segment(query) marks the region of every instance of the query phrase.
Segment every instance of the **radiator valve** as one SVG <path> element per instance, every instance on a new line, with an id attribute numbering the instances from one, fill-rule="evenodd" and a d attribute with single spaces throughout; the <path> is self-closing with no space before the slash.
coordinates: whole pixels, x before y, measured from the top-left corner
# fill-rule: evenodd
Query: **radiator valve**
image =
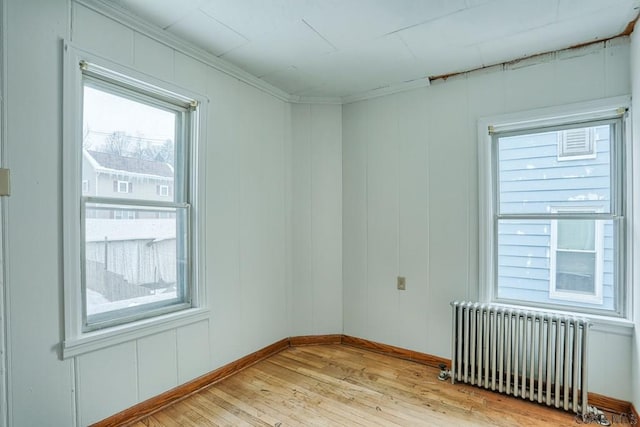
<path id="1" fill-rule="evenodd" d="M 576 415 L 576 421 L 586 424 L 589 423 L 594 423 L 603 426 L 611 426 L 611 422 L 607 418 L 604 412 L 593 406 L 588 406 L 588 413 L 581 415 L 580 414 Z"/>
<path id="2" fill-rule="evenodd" d="M 448 370 L 445 364 L 439 364 L 440 372 L 438 376 L 438 378 L 440 381 L 444 381 L 450 378 L 451 372 L 450 374 L 450 370 Z"/>

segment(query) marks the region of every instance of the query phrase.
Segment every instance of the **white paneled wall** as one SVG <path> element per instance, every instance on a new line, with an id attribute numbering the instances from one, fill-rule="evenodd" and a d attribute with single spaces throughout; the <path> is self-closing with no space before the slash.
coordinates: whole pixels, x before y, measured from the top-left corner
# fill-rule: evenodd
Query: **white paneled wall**
<path id="1" fill-rule="evenodd" d="M 138 371 L 137 373 L 139 398 L 142 400 L 150 398 L 178 385 L 178 353 L 177 348 L 178 342 L 177 335 L 177 331 L 175 329 L 142 338 L 137 341 L 137 360 L 145 361 L 147 363 L 138 363 Z"/>
<path id="2" fill-rule="evenodd" d="M 291 161 L 291 109 L 290 105 L 77 3 L 62 0 L 31 2 L 8 1 L 8 105 L 7 159 L 12 170 L 13 194 L 8 203 L 7 267 L 10 380 L 10 426 L 58 426 L 87 425 L 140 402 L 290 335 L 289 320 L 290 261 Z M 208 97 L 206 181 L 207 196 L 205 229 L 206 273 L 206 301 L 211 313 L 208 319 L 62 361 L 59 352 L 63 328 L 61 248 L 61 202 L 62 39 L 70 40 L 79 47 Z M 326 166 L 323 161 L 340 161 L 340 108 L 326 119 L 338 137 L 326 158 L 319 154 L 320 170 Z M 337 218 L 339 231 L 340 205 L 332 206 L 332 222 Z M 326 195 L 322 187 L 315 192 L 321 203 Z M 332 275 L 333 296 L 341 285 Z M 339 257 L 340 240 L 336 239 L 337 250 L 330 255 Z M 320 312 L 318 328 L 326 328 Z M 335 227 L 319 221 L 319 227 Z M 326 187 L 335 192 L 335 183 Z"/>
<path id="3" fill-rule="evenodd" d="M 8 200 L 6 267 L 9 416 L 10 426 L 82 426 L 99 420 L 290 335 L 343 333 L 442 356 L 449 357 L 449 300 L 477 297 L 478 243 L 476 119 L 480 116 L 629 93 L 629 44 L 625 41 L 540 58 L 497 71 L 478 72 L 429 87 L 350 105 L 290 105 L 71 0 L 7 1 L 7 105 L 6 160 L 12 171 L 12 195 Z M 60 343 L 63 338 L 61 198 L 62 38 L 109 59 L 209 97 L 206 146 L 206 300 L 210 318 L 65 360 L 60 360 Z M 624 399 L 640 400 L 639 339 L 594 330 L 592 366 L 605 365 L 591 374 L 593 391 Z M 407 291 L 395 290 L 397 275 L 407 277 Z M 633 64 L 638 68 L 638 46 Z M 635 376 L 629 380 L 628 365 Z"/>
<path id="4" fill-rule="evenodd" d="M 46 425 L 49 419 L 53 425 L 69 425 L 73 420 L 73 360 L 59 361 L 59 347 L 62 336 L 62 266 L 60 256 L 62 245 L 60 192 L 61 136 L 61 80 L 62 58 L 60 38 L 65 37 L 68 26 L 68 8 L 65 0 L 42 2 L 6 2 L 7 16 L 7 58 L 7 92 L 5 101 L 7 109 L 6 160 L 12 172 L 12 196 L 7 199 L 6 274 L 9 380 L 9 413 L 11 426 L 25 426 Z"/>
<path id="5" fill-rule="evenodd" d="M 292 106 L 292 276 L 291 303 L 291 328 L 293 336 L 342 333 L 342 223 L 342 113 L 340 105 L 317 105 L 300 104 Z"/>
<path id="6" fill-rule="evenodd" d="M 131 406 L 138 401 L 139 368 L 138 363 L 137 343 L 134 341 L 121 344 L 77 357 L 75 364 L 76 385 L 78 418 L 80 425 L 85 426 Z M 45 422 L 36 418 L 30 418 L 28 425 L 35 425 L 38 421 Z M 142 365 L 147 364 L 154 360 L 152 356 L 149 360 L 141 359 Z M 64 390 L 49 390 L 53 393 L 58 393 Z M 169 347 L 165 341 L 162 345 Z M 146 374 L 142 379 L 147 379 Z"/>
<path id="7" fill-rule="evenodd" d="M 430 87 L 343 106 L 343 229 L 344 333 L 445 357 L 450 357 L 450 301 L 456 299 L 476 299 L 478 295 L 478 234 L 477 119 L 484 116 L 626 94 L 629 90 L 629 39 L 618 39 L 606 44 L 548 55 L 510 65 L 454 77 L 445 82 L 437 81 Z M 623 399 L 631 398 L 630 364 L 631 337 L 622 331 L 621 335 L 595 328 L 591 339 L 590 387 L 592 391 Z M 396 290 L 396 276 L 406 276 L 406 291 Z"/>
<path id="8" fill-rule="evenodd" d="M 631 38 L 631 52 L 630 59 L 631 64 L 630 68 L 632 79 L 631 83 L 632 89 L 632 132 L 634 143 L 634 163 L 635 167 L 640 168 L 640 59 L 640 33 L 634 32 Z M 640 277 L 637 276 L 633 278 L 633 290 L 635 322 L 635 326 L 632 345 L 631 364 L 631 383 L 633 387 L 632 401 L 637 411 L 640 410 Z M 640 187 L 640 174 L 634 172 L 634 207 L 636 218 L 636 225 L 640 220 L 640 198 L 638 190 Z M 636 226 L 633 231 L 634 251 L 634 265 L 640 265 L 640 226 Z"/>

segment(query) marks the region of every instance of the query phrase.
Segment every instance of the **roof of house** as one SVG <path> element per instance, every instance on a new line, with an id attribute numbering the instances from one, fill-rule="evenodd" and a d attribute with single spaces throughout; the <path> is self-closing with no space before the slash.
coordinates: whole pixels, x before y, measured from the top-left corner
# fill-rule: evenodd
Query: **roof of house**
<path id="1" fill-rule="evenodd" d="M 118 241 L 147 240 L 151 240 L 157 242 L 176 238 L 176 220 L 171 218 L 126 219 L 85 218 L 85 242 L 103 242 L 107 240 L 111 242 Z"/>
<path id="2" fill-rule="evenodd" d="M 116 154 L 86 150 L 86 153 L 93 158 L 98 165 L 104 168 L 109 169 L 134 173 L 166 177 L 173 177 L 174 173 L 172 167 L 167 163 L 163 162 L 146 160 L 138 158 L 121 156 Z"/>

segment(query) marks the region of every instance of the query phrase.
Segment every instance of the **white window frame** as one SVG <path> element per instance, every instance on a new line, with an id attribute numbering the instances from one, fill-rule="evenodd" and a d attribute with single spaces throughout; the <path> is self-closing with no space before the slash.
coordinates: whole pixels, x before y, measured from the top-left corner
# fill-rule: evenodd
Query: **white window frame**
<path id="1" fill-rule="evenodd" d="M 558 219 L 551 220 L 550 247 L 550 278 L 549 297 L 553 299 L 594 304 L 602 304 L 603 300 L 603 276 L 604 254 L 604 239 L 603 224 L 598 221 L 594 221 L 594 251 L 586 251 L 595 253 L 594 284 L 594 294 L 588 294 L 556 289 L 557 268 L 558 238 Z M 560 207 L 552 208 L 552 213 L 567 213 L 582 212 L 597 213 L 602 212 L 602 208 L 598 207 L 589 208 L 585 207 L 569 209 Z M 571 250 L 571 252 L 581 252 L 576 250 Z"/>
<path id="2" fill-rule="evenodd" d="M 208 101 L 205 97 L 100 57 L 64 41 L 63 46 L 64 53 L 63 108 L 64 113 L 63 130 L 63 188 L 64 240 L 63 244 L 64 286 L 64 340 L 62 344 L 62 357 L 66 358 L 199 321 L 208 318 L 208 311 L 204 304 L 205 299 L 204 276 L 204 240 L 205 196 L 206 122 Z M 83 330 L 83 302 L 81 262 L 82 234 L 81 225 L 82 117 L 83 70 L 88 68 L 108 79 L 167 100 L 181 99 L 193 107 L 197 106 L 189 127 L 191 138 L 188 155 L 191 170 L 186 179 L 185 186 L 190 195 L 190 212 L 189 219 L 191 231 L 188 236 L 191 262 L 189 283 L 190 299 L 188 306 L 181 310 L 133 320 L 130 322 L 95 330 Z"/>
<path id="3" fill-rule="evenodd" d="M 159 195 L 164 197 L 168 197 L 169 195 L 169 186 L 167 185 L 161 185 L 163 184 L 159 185 Z"/>
<path id="4" fill-rule="evenodd" d="M 129 188 L 129 181 L 117 180 L 117 186 L 116 186 L 118 194 L 119 193 L 130 193 Z"/>
<path id="5" fill-rule="evenodd" d="M 546 310 L 562 312 L 578 312 L 609 325 L 629 327 L 632 319 L 632 303 L 630 287 L 633 278 L 632 245 L 633 193 L 631 187 L 633 178 L 632 169 L 635 164 L 630 137 L 629 112 L 630 96 L 616 97 L 482 118 L 478 122 L 479 214 L 479 269 L 478 294 L 481 301 L 500 303 L 533 309 L 542 308 Z M 624 153 L 618 153 L 618 158 L 626 158 L 622 175 L 622 195 L 625 202 L 622 211 L 625 218 L 625 224 L 618 240 L 616 249 L 623 255 L 620 271 L 615 272 L 619 277 L 615 312 L 585 309 L 578 307 L 557 306 L 524 302 L 502 301 L 497 298 L 497 230 L 495 224 L 496 206 L 495 202 L 496 198 L 494 181 L 497 177 L 493 165 L 493 152 L 492 135 L 497 132 L 532 130 L 547 127 L 609 119 L 622 116 L 624 123 L 621 130 L 627 140 L 623 147 Z M 621 199 L 613 203 L 622 203 Z"/>
<path id="6" fill-rule="evenodd" d="M 114 219 L 123 220 L 121 219 L 126 219 L 130 220 L 136 218 L 136 214 L 135 210 L 134 210 L 115 209 L 117 210 L 114 210 Z"/>

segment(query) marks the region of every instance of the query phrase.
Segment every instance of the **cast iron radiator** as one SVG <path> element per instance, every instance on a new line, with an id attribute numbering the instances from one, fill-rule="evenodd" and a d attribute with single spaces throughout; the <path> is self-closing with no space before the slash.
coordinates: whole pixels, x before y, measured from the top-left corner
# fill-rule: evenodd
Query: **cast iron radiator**
<path id="1" fill-rule="evenodd" d="M 585 319 L 549 313 L 520 310 L 497 305 L 454 301 L 452 305 L 452 365 L 449 373 L 452 383 L 459 381 L 574 412 L 585 417 L 588 413 L 601 412 L 588 406 L 587 367 L 587 353 L 589 322 Z"/>

